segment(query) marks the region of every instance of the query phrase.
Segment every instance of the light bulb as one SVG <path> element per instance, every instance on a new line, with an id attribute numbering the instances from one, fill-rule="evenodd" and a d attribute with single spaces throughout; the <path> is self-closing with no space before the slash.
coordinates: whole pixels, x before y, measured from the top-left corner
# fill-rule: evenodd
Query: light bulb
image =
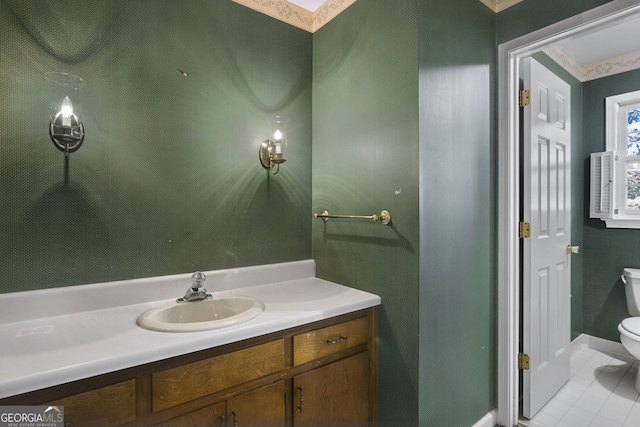
<path id="1" fill-rule="evenodd" d="M 73 105 L 69 97 L 66 95 L 61 104 L 60 112 L 62 116 L 62 125 L 68 127 L 72 125 L 71 118 L 73 115 Z"/>
<path id="2" fill-rule="evenodd" d="M 280 164 L 286 161 L 283 156 L 287 149 L 287 131 L 286 126 L 288 122 L 288 119 L 281 116 L 274 116 L 268 120 L 271 127 L 271 134 L 261 145 L 259 149 L 259 155 L 262 166 L 269 170 L 273 174 L 277 174 L 279 170 Z"/>

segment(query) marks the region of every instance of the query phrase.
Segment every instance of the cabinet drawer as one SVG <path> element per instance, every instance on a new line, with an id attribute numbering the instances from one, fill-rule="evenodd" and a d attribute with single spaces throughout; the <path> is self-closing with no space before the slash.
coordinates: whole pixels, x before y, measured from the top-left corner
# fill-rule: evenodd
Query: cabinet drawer
<path id="1" fill-rule="evenodd" d="M 152 375 L 152 403 L 153 413 L 175 406 L 264 376 L 284 369 L 284 340 L 276 341 L 252 347 L 156 373 Z"/>
<path id="2" fill-rule="evenodd" d="M 156 427 L 189 427 L 200 426 L 223 427 L 226 419 L 227 407 L 226 402 L 223 401 L 175 418 L 157 425 Z"/>
<path id="3" fill-rule="evenodd" d="M 69 426 L 82 426 L 89 425 L 112 426 L 121 424 L 136 419 L 135 379 L 124 382 L 74 395 L 54 402 L 48 402 L 52 406 L 64 406 L 65 423 Z"/>
<path id="4" fill-rule="evenodd" d="M 294 336 L 293 346 L 294 352 L 294 365 L 297 366 L 308 362 L 367 342 L 369 333 L 369 321 L 368 317 L 364 317 L 358 319 L 346 322 Z"/>

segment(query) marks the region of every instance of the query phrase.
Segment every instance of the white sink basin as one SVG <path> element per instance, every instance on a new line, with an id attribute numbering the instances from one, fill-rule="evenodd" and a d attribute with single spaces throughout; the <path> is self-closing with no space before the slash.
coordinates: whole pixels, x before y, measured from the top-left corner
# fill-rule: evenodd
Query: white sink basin
<path id="1" fill-rule="evenodd" d="M 147 329 L 164 332 L 194 332 L 224 328 L 248 321 L 256 317 L 263 312 L 265 307 L 262 301 L 254 298 L 242 296 L 222 296 L 206 300 L 180 303 L 173 301 L 148 310 L 138 317 L 137 324 L 142 327 Z"/>

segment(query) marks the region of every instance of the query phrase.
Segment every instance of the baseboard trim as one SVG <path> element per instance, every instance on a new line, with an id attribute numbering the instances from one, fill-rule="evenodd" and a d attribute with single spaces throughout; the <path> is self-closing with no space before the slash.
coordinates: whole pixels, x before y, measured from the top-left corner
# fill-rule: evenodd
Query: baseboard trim
<path id="1" fill-rule="evenodd" d="M 631 358 L 633 357 L 620 342 L 611 341 L 597 337 L 591 336 L 587 334 L 582 334 L 571 342 L 571 352 L 572 354 L 583 346 L 606 352 L 614 355 L 618 355 Z"/>
<path id="2" fill-rule="evenodd" d="M 497 410 L 494 409 L 479 420 L 472 426 L 474 427 L 494 427 L 497 423 Z"/>

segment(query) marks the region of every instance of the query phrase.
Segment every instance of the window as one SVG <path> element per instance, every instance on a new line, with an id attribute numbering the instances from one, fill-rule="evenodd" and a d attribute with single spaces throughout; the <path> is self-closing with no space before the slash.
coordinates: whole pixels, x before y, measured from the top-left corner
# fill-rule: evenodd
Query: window
<path id="1" fill-rule="evenodd" d="M 606 222 L 607 227 L 618 228 L 640 228 L 640 91 L 636 91 L 606 98 L 606 153 L 591 153 L 591 174 L 590 217 L 599 218 Z"/>

